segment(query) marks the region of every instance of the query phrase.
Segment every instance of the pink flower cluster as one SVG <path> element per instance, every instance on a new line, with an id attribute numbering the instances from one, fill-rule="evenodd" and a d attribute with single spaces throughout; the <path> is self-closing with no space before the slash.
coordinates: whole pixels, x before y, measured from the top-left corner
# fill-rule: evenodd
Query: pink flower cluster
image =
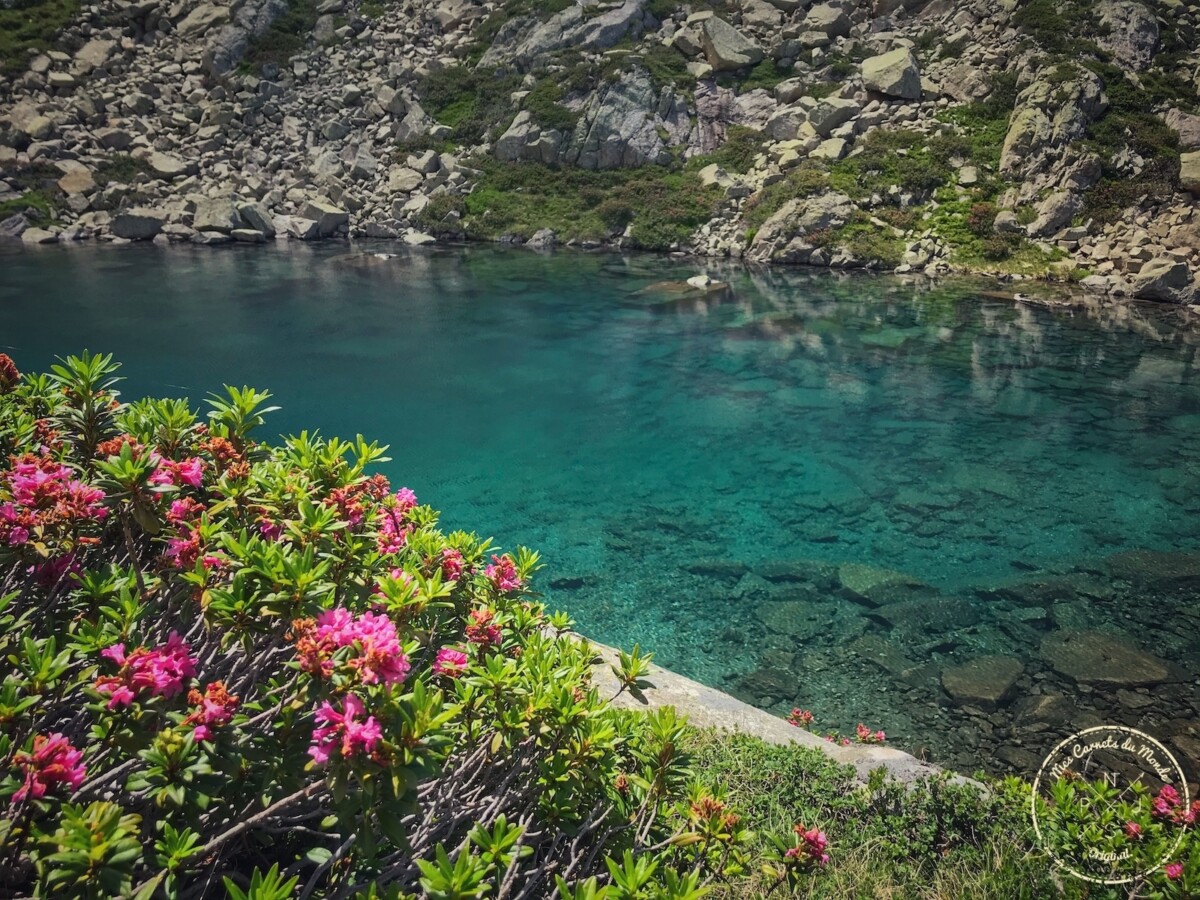
<path id="1" fill-rule="evenodd" d="M 470 613 L 469 621 L 465 628 L 465 634 L 469 642 L 480 645 L 500 645 L 502 638 L 501 628 L 494 623 L 494 611 L 487 609 L 477 609 Z"/>
<path id="2" fill-rule="evenodd" d="M 485 576 L 490 580 L 497 591 L 504 593 L 516 590 L 522 586 L 522 582 L 516 571 L 514 561 L 507 553 L 502 556 L 492 555 L 492 563 L 486 567 L 484 571 Z"/>
<path id="3" fill-rule="evenodd" d="M 194 688 L 189 692 L 188 702 L 197 708 L 185 719 L 184 725 L 194 725 L 193 736 L 197 742 L 212 741 L 212 729 L 229 723 L 240 703 L 239 697 L 229 694 L 223 681 L 214 681 L 207 685 L 203 694 Z"/>
<path id="4" fill-rule="evenodd" d="M 885 742 L 886 738 L 884 731 L 878 730 L 873 732 L 868 727 L 861 723 L 856 725 L 856 739 L 858 743 L 875 744 L 881 744 Z"/>
<path id="5" fill-rule="evenodd" d="M 1195 824 L 1200 817 L 1200 799 L 1193 802 L 1189 807 L 1185 807 L 1177 790 L 1172 786 L 1168 784 L 1162 787 L 1154 799 L 1151 810 L 1152 815 L 1158 818 L 1166 819 L 1177 825 L 1188 826 Z"/>
<path id="6" fill-rule="evenodd" d="M 120 643 L 101 651 L 101 656 L 114 662 L 120 667 L 116 676 L 102 676 L 94 684 L 99 693 L 109 696 L 108 709 L 114 709 L 120 706 L 128 706 L 140 695 L 162 696 L 169 699 L 183 690 L 185 683 L 197 674 L 195 664 L 187 645 L 177 633 L 172 632 L 165 644 L 152 650 L 141 646 L 126 656 L 124 644 Z"/>
<path id="7" fill-rule="evenodd" d="M 355 694 L 347 694 L 344 699 L 342 712 L 338 712 L 327 700 L 316 711 L 315 717 L 319 725 L 314 731 L 309 754 L 315 762 L 321 765 L 325 765 L 336 751 L 343 758 L 350 758 L 360 752 L 366 756 L 374 756 L 382 735 L 382 729 L 373 715 L 361 720 L 365 709 L 362 701 Z"/>
<path id="8" fill-rule="evenodd" d="M 1168 880 L 1173 881 L 1178 881 L 1183 877 L 1184 871 L 1184 865 L 1180 862 L 1174 862 L 1167 864 L 1163 869 Z"/>
<path id="9" fill-rule="evenodd" d="M 814 722 L 814 714 L 808 710 L 802 710 L 794 707 L 785 720 L 794 726 L 807 728 Z"/>
<path id="10" fill-rule="evenodd" d="M 73 792 L 84 782 L 86 770 L 82 763 L 83 752 L 74 748 L 61 732 L 48 735 L 38 735 L 34 737 L 32 754 L 20 750 L 14 756 L 14 761 L 22 772 L 23 784 L 13 796 L 11 801 L 18 803 L 28 798 L 41 798 L 51 789 L 64 784 Z"/>
<path id="11" fill-rule="evenodd" d="M 827 852 L 828 840 L 825 833 L 816 828 L 806 829 L 803 825 L 797 824 L 793 830 L 800 839 L 800 843 L 788 850 L 785 854 L 786 858 L 803 860 L 823 867 L 830 858 Z"/>
<path id="12" fill-rule="evenodd" d="M 380 552 L 386 554 L 398 553 L 405 545 L 413 526 L 407 522 L 407 514 L 418 505 L 415 493 L 407 488 L 401 488 L 392 496 L 385 499 L 380 507 L 377 544 Z"/>
<path id="13" fill-rule="evenodd" d="M 11 502 L 0 503 L 0 545 L 19 546 L 28 542 L 35 528 L 63 524 L 69 525 L 81 522 L 102 522 L 108 515 L 104 492 L 75 478 L 72 470 L 48 457 L 27 454 L 15 460 L 6 480 Z"/>
<path id="14" fill-rule="evenodd" d="M 464 559 L 462 554 L 459 550 L 452 548 L 443 548 L 441 555 L 441 569 L 443 581 L 457 581 L 461 579 L 464 567 Z"/>
<path id="15" fill-rule="evenodd" d="M 325 678 L 332 674 L 334 665 L 332 657 L 337 650 L 346 647 L 355 647 L 357 652 L 346 664 L 356 671 L 363 684 L 398 684 L 406 678 L 411 668 L 396 632 L 395 625 L 386 615 L 368 612 L 356 617 L 343 607 L 323 612 L 313 624 L 299 623 L 295 626 L 301 669 Z"/>
<path id="16" fill-rule="evenodd" d="M 199 457 L 192 457 L 178 462 L 168 459 L 164 459 L 156 453 L 152 457 L 157 466 L 156 470 L 149 478 L 150 484 L 166 486 L 187 486 L 198 488 L 202 485 L 205 462 Z"/>
<path id="17" fill-rule="evenodd" d="M 451 678 L 456 678 L 465 672 L 469 662 L 467 654 L 459 649 L 451 647 L 443 647 L 438 652 L 431 670 L 436 674 Z"/>

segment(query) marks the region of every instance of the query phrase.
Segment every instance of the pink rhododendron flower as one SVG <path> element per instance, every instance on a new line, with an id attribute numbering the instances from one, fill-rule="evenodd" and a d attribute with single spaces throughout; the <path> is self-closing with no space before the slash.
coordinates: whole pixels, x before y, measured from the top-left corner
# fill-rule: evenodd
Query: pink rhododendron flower
<path id="1" fill-rule="evenodd" d="M 293 623 L 301 669 L 327 678 L 333 671 L 332 654 L 344 647 L 354 647 L 357 652 L 345 664 L 356 671 L 363 684 L 398 684 L 408 676 L 411 666 L 397 635 L 394 622 L 384 614 L 367 612 L 355 617 L 349 610 L 339 607 L 322 613 L 315 621 Z"/>
<path id="2" fill-rule="evenodd" d="M 199 518 L 205 509 L 203 505 L 194 499 L 186 497 L 173 500 L 166 514 L 167 521 L 173 524 L 178 525 L 191 522 Z"/>
<path id="3" fill-rule="evenodd" d="M 1162 787 L 1154 799 L 1151 811 L 1154 816 L 1161 818 L 1173 818 L 1181 803 L 1180 797 L 1176 789 L 1168 784 Z"/>
<path id="4" fill-rule="evenodd" d="M 12 797 L 13 803 L 19 803 L 29 797 L 41 798 L 52 788 L 63 785 L 74 791 L 82 784 L 86 775 L 86 770 L 82 763 L 83 752 L 74 748 L 60 732 L 49 735 L 38 735 L 34 737 L 32 754 L 20 750 L 14 756 L 14 761 L 21 770 L 23 778 L 23 785 Z"/>
<path id="5" fill-rule="evenodd" d="M 872 732 L 868 727 L 861 723 L 856 725 L 856 740 L 860 743 L 876 744 L 884 742 L 886 738 L 885 733 L 881 730 Z"/>
<path id="6" fill-rule="evenodd" d="M 502 639 L 501 629 L 494 623 L 494 612 L 487 609 L 477 609 L 470 613 L 470 620 L 465 628 L 466 639 L 472 643 L 483 645 L 490 644 L 500 644 Z"/>
<path id="7" fill-rule="evenodd" d="M 409 488 L 402 488 L 392 496 L 385 498 L 380 507 L 377 542 L 379 551 L 386 554 L 398 553 L 405 545 L 413 527 L 406 518 L 409 511 L 417 505 L 416 495 Z"/>
<path id="8" fill-rule="evenodd" d="M 828 844 L 827 836 L 817 828 L 807 829 L 799 824 L 794 827 L 794 831 L 802 840 L 801 844 L 786 851 L 785 856 L 792 859 L 805 859 L 819 866 L 823 866 L 829 861 L 829 855 L 826 851 Z"/>
<path id="9" fill-rule="evenodd" d="M 328 701 L 324 701 L 314 716 L 319 725 L 314 731 L 312 743 L 308 752 L 315 762 L 325 765 L 336 751 L 343 758 L 352 758 L 358 751 L 367 756 L 373 755 L 382 736 L 380 725 L 373 716 L 368 716 L 364 721 L 360 721 L 365 709 L 361 700 L 355 694 L 346 694 L 343 703 L 343 709 L 340 714 Z"/>
<path id="10" fill-rule="evenodd" d="M 441 568 L 443 581 L 457 581 L 461 579 L 464 565 L 464 559 L 462 554 L 459 550 L 452 548 L 444 548 L 441 555 Z"/>
<path id="11" fill-rule="evenodd" d="M 1173 862 L 1166 865 L 1164 869 L 1167 878 L 1172 881 L 1177 881 L 1182 878 L 1184 871 L 1184 865 L 1180 862 Z"/>
<path id="12" fill-rule="evenodd" d="M 51 588 L 61 583 L 70 576 L 82 572 L 82 567 L 75 553 L 71 552 L 56 557 L 38 562 L 31 569 L 35 576 L 39 585 L 45 588 Z"/>
<path id="13" fill-rule="evenodd" d="M 814 719 L 814 714 L 808 710 L 802 710 L 794 707 L 787 717 L 787 721 L 794 726 L 801 727 L 807 727 L 813 723 Z"/>
<path id="14" fill-rule="evenodd" d="M 119 706 L 128 706 L 136 697 L 147 695 L 171 698 L 184 689 L 184 683 L 196 675 L 195 661 L 190 655 L 189 647 L 176 632 L 172 632 L 164 644 L 152 650 L 141 647 L 126 656 L 124 644 L 118 644 L 101 651 L 101 656 L 117 664 L 120 669 L 115 676 L 101 676 L 94 685 L 99 693 L 109 696 L 108 709 L 114 709 Z"/>
<path id="15" fill-rule="evenodd" d="M 21 377 L 20 373 L 11 357 L 6 354 L 0 352 L 0 394 L 6 393 L 15 388 Z"/>
<path id="16" fill-rule="evenodd" d="M 516 590 L 522 586 L 522 582 L 517 573 L 514 562 L 507 553 L 502 556 L 492 555 L 492 564 L 486 567 L 484 574 L 492 583 L 495 588 L 502 593 Z"/>
<path id="17" fill-rule="evenodd" d="M 1142 831 L 1142 827 L 1137 822 L 1129 821 L 1124 824 L 1124 832 L 1129 840 L 1137 840 L 1141 837 Z"/>
<path id="18" fill-rule="evenodd" d="M 34 529 L 105 521 L 110 511 L 104 506 L 105 492 L 76 479 L 71 469 L 44 455 L 26 454 L 13 460 L 11 471 L 0 477 L 0 488 L 7 484 L 10 500 L 0 505 L 0 545 L 19 546 L 28 541 Z"/>
<path id="19" fill-rule="evenodd" d="M 443 647 L 438 652 L 431 670 L 436 674 L 452 678 L 457 677 L 465 672 L 469 661 L 466 653 L 459 649 L 451 647 Z"/>
<path id="20" fill-rule="evenodd" d="M 207 685 L 203 694 L 194 688 L 189 692 L 188 702 L 197 708 L 185 719 L 184 725 L 194 725 L 193 738 L 199 742 L 212 740 L 212 729 L 229 723 L 240 703 L 239 697 L 229 694 L 222 681 L 214 681 Z"/>
<path id="21" fill-rule="evenodd" d="M 154 453 L 155 462 L 157 466 L 156 471 L 149 477 L 149 482 L 156 485 L 200 487 L 203 481 L 204 461 L 198 457 L 192 457 L 178 462 L 160 457 Z"/>
<path id="22" fill-rule="evenodd" d="M 282 525 L 263 517 L 258 520 L 258 527 L 261 535 L 268 540 L 277 541 L 282 537 L 284 530 Z"/>

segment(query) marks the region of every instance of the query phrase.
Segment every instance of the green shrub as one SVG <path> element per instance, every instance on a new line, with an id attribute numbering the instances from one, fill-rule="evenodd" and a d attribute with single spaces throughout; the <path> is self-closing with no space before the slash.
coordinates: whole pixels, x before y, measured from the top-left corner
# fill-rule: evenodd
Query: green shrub
<path id="1" fill-rule="evenodd" d="M 496 138 L 506 130 L 516 115 L 511 95 L 521 87 L 521 77 L 505 71 L 494 71 L 459 65 L 426 75 L 417 85 L 417 94 L 426 110 L 437 121 L 451 128 L 453 142 L 469 145 Z"/>
<path id="2" fill-rule="evenodd" d="M 415 224 L 421 229 L 434 235 L 453 234 L 461 234 L 463 230 L 461 223 L 466 207 L 463 198 L 452 194 L 441 194 L 433 197 L 423 210 L 415 216 Z"/>
<path id="3" fill-rule="evenodd" d="M 564 93 L 562 88 L 550 75 L 539 81 L 522 102 L 522 108 L 530 113 L 532 121 L 542 128 L 554 129 L 564 133 L 573 130 L 578 119 L 578 115 L 560 103 Z"/>
<path id="4" fill-rule="evenodd" d="M 791 169 L 783 180 L 768 186 L 747 200 L 743 218 L 748 224 L 756 228 L 760 226 L 790 201 L 807 197 L 824 192 L 830 185 L 830 178 L 827 170 L 823 164 L 817 161 L 805 160 L 797 166 Z"/>
<path id="5" fill-rule="evenodd" d="M 65 208 L 66 196 L 56 184 L 63 174 L 56 166 L 45 163 L 36 163 L 27 165 L 11 165 L 3 170 L 3 176 L 21 192 L 20 196 L 0 202 L 0 218 L 32 210 L 32 217 L 42 224 L 54 222 Z"/>
<path id="6" fill-rule="evenodd" d="M 950 181 L 954 172 L 946 162 L 938 160 L 930 151 L 926 136 L 919 132 L 902 129 L 875 129 L 861 142 L 862 152 L 832 164 L 830 168 L 830 186 L 858 200 L 876 193 L 886 197 L 889 187 L 898 186 L 904 191 L 915 194 L 927 194 Z"/>
<path id="7" fill-rule="evenodd" d="M 688 161 L 687 168 L 695 170 L 714 163 L 720 166 L 728 172 L 745 174 L 750 171 L 756 157 L 762 153 L 764 138 L 763 132 L 747 127 L 734 125 L 727 129 L 725 142 L 717 149 L 710 154 L 694 157 Z"/>
<path id="8" fill-rule="evenodd" d="M 32 52 L 44 52 L 54 48 L 56 39 L 63 29 L 77 17 L 80 9 L 79 0 L 18 0 L 10 5 L 0 5 L 0 77 L 13 78 L 22 73 L 27 67 Z"/>

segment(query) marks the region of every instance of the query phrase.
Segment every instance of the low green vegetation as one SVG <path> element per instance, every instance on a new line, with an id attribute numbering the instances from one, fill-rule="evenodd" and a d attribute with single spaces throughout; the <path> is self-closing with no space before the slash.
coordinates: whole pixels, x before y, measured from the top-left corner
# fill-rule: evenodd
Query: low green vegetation
<path id="1" fill-rule="evenodd" d="M 63 173 L 55 166 L 44 163 L 20 166 L 13 165 L 0 171 L 0 175 L 22 192 L 18 197 L 0 202 L 0 219 L 19 213 L 26 213 L 41 225 L 55 222 L 65 207 L 66 196 L 56 185 Z"/>
<path id="2" fill-rule="evenodd" d="M 780 209 L 793 199 L 800 199 L 820 193 L 828 189 L 830 181 L 828 171 L 824 164 L 818 161 L 804 160 L 797 166 L 791 169 L 783 180 L 765 188 L 749 200 L 743 217 L 748 224 L 757 229 Z"/>
<path id="3" fill-rule="evenodd" d="M 468 145 L 494 139 L 504 132 L 515 116 L 515 106 L 510 95 L 521 88 L 521 77 L 507 72 L 496 72 L 460 65 L 429 74 L 418 84 L 417 92 L 427 112 L 437 121 L 452 129 L 451 139 L 456 143 Z"/>
<path id="4" fill-rule="evenodd" d="M 78 15 L 80 8 L 79 0 L 16 0 L 12 3 L 0 5 L 0 77 L 15 77 L 25 70 L 28 64 L 31 52 L 43 52 L 53 48 L 55 40 L 61 31 Z"/>
<path id="5" fill-rule="evenodd" d="M 527 238 L 544 227 L 554 230 L 560 240 L 601 240 L 619 234 L 630 224 L 632 245 L 642 249 L 663 250 L 686 241 L 695 229 L 710 219 L 721 196 L 719 189 L 702 187 L 696 173 L 649 166 L 633 169 L 597 171 L 574 168 L 555 168 L 536 163 L 506 163 L 485 159 L 472 162 L 481 171 L 474 191 L 463 198 L 438 198 L 422 216 L 421 226 L 437 231 L 458 230 L 473 238 L 492 240 L 511 235 Z M 447 228 L 456 213 L 461 217 L 461 228 Z"/>
<path id="6" fill-rule="evenodd" d="M 521 108 L 528 112 L 533 122 L 542 128 L 566 132 L 573 130 L 579 118 L 577 114 L 561 103 L 564 93 L 562 86 L 551 78 L 547 77 L 540 80 L 521 102 Z"/>
<path id="7" fill-rule="evenodd" d="M 129 154 L 113 154 L 108 157 L 93 170 L 93 178 L 98 186 L 103 187 L 113 183 L 132 184 L 140 174 L 150 175 L 152 170 L 146 161 L 136 158 Z"/>
<path id="8" fill-rule="evenodd" d="M 289 0 L 288 10 L 273 22 L 268 30 L 251 41 L 240 64 L 242 70 L 251 73 L 259 73 L 263 66 L 270 64 L 285 66 L 291 57 L 304 49 L 313 32 L 318 17 L 316 0 Z"/>
<path id="9" fill-rule="evenodd" d="M 762 152 L 764 137 L 763 132 L 743 126 L 730 126 L 727 131 L 725 142 L 716 150 L 709 154 L 694 157 L 687 162 L 687 169 L 697 170 L 711 164 L 717 164 L 727 172 L 741 174 L 749 172 L 755 160 Z"/>
<path id="10" fill-rule="evenodd" d="M 890 189 L 897 187 L 903 192 L 915 195 L 924 195 L 947 183 L 954 172 L 948 161 L 954 147 L 937 145 L 921 132 L 902 129 L 876 129 L 860 142 L 862 152 L 834 163 L 830 167 L 830 187 L 858 200 L 877 194 L 886 197 Z"/>
<path id="11" fill-rule="evenodd" d="M 521 16 L 532 16 L 543 21 L 573 5 L 573 0 L 507 0 L 495 8 L 488 17 L 476 26 L 472 33 L 473 42 L 468 54 L 468 62 L 473 65 L 491 45 L 501 28 L 510 21 Z"/>

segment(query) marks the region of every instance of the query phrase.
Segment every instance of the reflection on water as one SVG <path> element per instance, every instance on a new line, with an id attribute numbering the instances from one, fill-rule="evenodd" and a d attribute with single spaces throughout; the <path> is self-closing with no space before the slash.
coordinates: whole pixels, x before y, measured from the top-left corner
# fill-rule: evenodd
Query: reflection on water
<path id="1" fill-rule="evenodd" d="M 392 444 L 390 475 L 445 512 L 446 522 L 537 547 L 547 560 L 542 589 L 598 640 L 653 648 L 660 662 L 777 711 L 810 706 L 824 727 L 848 729 L 861 720 L 959 766 L 1024 766 L 1051 746 L 1053 733 L 1094 720 L 1139 724 L 1193 757 L 1200 756 L 1197 689 L 1200 559 L 1200 383 L 1195 364 L 1197 337 L 1173 312 L 1141 306 L 1048 306 L 987 297 L 995 285 L 718 266 L 707 269 L 733 292 L 703 298 L 636 292 L 656 282 L 695 275 L 695 264 L 644 256 L 539 255 L 480 248 L 346 259 L 344 246 L 280 249 L 81 248 L 0 256 L 0 340 L 28 370 L 83 347 L 113 352 L 126 363 L 126 393 L 204 394 L 224 381 L 269 387 L 283 407 L 274 427 L 365 435 Z M 1105 670 L 1080 670 L 1077 657 L 1091 653 L 1117 660 Z"/>

